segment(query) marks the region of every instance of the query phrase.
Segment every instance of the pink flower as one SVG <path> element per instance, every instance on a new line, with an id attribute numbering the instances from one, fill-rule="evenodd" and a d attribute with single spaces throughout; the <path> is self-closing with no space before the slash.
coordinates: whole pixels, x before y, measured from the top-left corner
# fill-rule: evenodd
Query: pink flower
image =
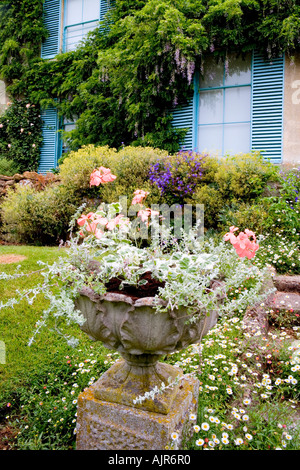
<path id="1" fill-rule="evenodd" d="M 104 232 L 97 227 L 98 224 L 96 222 L 92 221 L 85 226 L 86 231 L 91 233 L 95 235 L 96 238 L 100 238 L 102 237 Z"/>
<path id="2" fill-rule="evenodd" d="M 93 233 L 94 233 L 95 237 L 98 239 L 99 239 L 103 236 L 104 232 L 97 228 L 96 228 Z"/>
<path id="3" fill-rule="evenodd" d="M 236 237 L 233 232 L 234 232 L 239 229 L 238 228 L 234 226 L 231 226 L 230 229 L 230 231 L 224 235 L 224 240 L 230 240 L 231 243 L 236 240 Z"/>
<path id="4" fill-rule="evenodd" d="M 99 169 L 96 169 L 91 173 L 90 178 L 90 186 L 94 186 L 92 185 L 98 186 L 102 183 L 106 183 L 114 181 L 116 178 L 116 176 L 112 174 L 110 169 L 101 166 Z"/>
<path id="5" fill-rule="evenodd" d="M 134 193 L 135 196 L 134 197 L 132 201 L 132 205 L 138 204 L 142 202 L 142 200 L 146 198 L 149 193 L 149 192 L 142 190 L 136 190 Z"/>
<path id="6" fill-rule="evenodd" d="M 30 104 L 26 104 L 26 105 L 27 110 L 30 106 Z"/>
<path id="7" fill-rule="evenodd" d="M 123 226 L 129 223 L 129 219 L 124 216 L 123 214 L 120 214 L 106 224 L 106 228 L 109 230 L 113 230 L 117 225 Z"/>
<path id="8" fill-rule="evenodd" d="M 89 221 L 93 220 L 93 218 L 95 214 L 92 212 L 91 212 L 86 215 L 84 215 L 84 214 L 80 216 L 80 217 L 77 221 L 77 222 L 79 226 L 83 226 L 87 221 Z"/>
<path id="9" fill-rule="evenodd" d="M 239 257 L 246 257 L 251 260 L 255 255 L 256 251 L 258 250 L 259 246 L 256 242 L 256 238 L 254 232 L 247 229 L 243 232 L 240 232 L 238 236 L 236 236 L 232 233 L 238 229 L 233 226 L 229 228 L 230 230 L 224 237 L 225 240 L 229 240 L 234 247 Z M 252 238 L 252 240 L 249 239 Z"/>
<path id="10" fill-rule="evenodd" d="M 100 238 L 102 237 L 104 232 L 97 226 L 100 225 L 104 228 L 108 222 L 109 221 L 105 218 L 100 216 L 98 216 L 93 212 L 91 212 L 86 215 L 83 214 L 77 221 L 78 225 L 80 226 L 84 226 L 85 230 L 92 233 L 97 237 L 95 238 Z M 84 236 L 83 232 L 81 231 L 79 235 Z"/>
<path id="11" fill-rule="evenodd" d="M 149 215 L 150 216 L 160 215 L 158 211 L 155 211 L 149 208 L 148 208 L 144 210 L 140 210 L 137 215 L 141 218 L 142 221 L 147 222 L 148 222 Z"/>
<path id="12" fill-rule="evenodd" d="M 108 222 L 108 219 L 104 218 L 106 217 L 96 217 L 93 222 L 97 225 L 98 224 L 102 225 L 104 228 Z"/>

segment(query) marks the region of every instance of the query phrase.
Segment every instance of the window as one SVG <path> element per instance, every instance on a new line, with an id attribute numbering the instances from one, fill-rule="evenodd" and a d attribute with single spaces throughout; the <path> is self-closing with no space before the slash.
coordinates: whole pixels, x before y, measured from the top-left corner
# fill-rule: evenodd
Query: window
<path id="1" fill-rule="evenodd" d="M 212 57 L 207 59 L 204 64 L 204 73 L 199 81 L 198 112 L 197 147 L 199 151 L 207 151 L 221 155 L 228 153 L 232 154 L 249 151 L 251 144 L 251 55 L 249 54 L 244 58 L 232 56 L 225 63 L 221 61 L 217 63 Z"/>
<path id="2" fill-rule="evenodd" d="M 63 121 L 62 130 L 65 132 L 69 132 L 75 129 L 76 125 L 76 120 L 72 120 L 72 121 L 65 118 Z M 62 144 L 62 154 L 63 154 L 69 151 L 69 147 L 68 140 L 67 138 L 64 138 Z"/>
<path id="3" fill-rule="evenodd" d="M 66 0 L 65 4 L 64 21 L 64 43 L 63 47 L 64 53 L 75 49 L 78 44 L 89 32 L 96 28 L 99 23 L 100 5 L 100 0 Z"/>

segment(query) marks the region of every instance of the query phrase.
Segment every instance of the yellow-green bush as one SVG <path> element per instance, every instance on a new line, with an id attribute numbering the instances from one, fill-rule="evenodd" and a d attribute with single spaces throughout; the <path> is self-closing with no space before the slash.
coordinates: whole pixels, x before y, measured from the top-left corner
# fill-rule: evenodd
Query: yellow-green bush
<path id="1" fill-rule="evenodd" d="M 168 153 L 164 151 L 147 147 L 125 147 L 118 151 L 105 147 L 97 147 L 90 145 L 80 149 L 76 152 L 72 152 L 64 160 L 60 167 L 60 173 L 61 183 L 67 187 L 77 191 L 83 196 L 94 196 L 108 203 L 118 200 L 120 196 L 126 196 L 130 201 L 136 189 L 143 189 L 151 193 L 146 203 L 159 203 L 159 192 L 156 187 L 152 186 L 149 181 L 149 169 L 151 164 L 159 159 L 167 157 Z M 108 184 L 90 188 L 89 184 L 91 171 L 102 166 L 110 168 L 112 173 L 117 176 L 116 180 Z"/>
<path id="2" fill-rule="evenodd" d="M 90 175 L 93 170 L 101 166 L 112 168 L 114 165 L 114 159 L 116 159 L 117 152 L 116 149 L 112 149 L 107 146 L 101 147 L 96 147 L 93 145 L 83 147 L 77 151 L 70 152 L 70 154 L 63 161 L 59 168 L 59 174 L 62 184 L 69 188 L 77 189 L 76 190 L 84 193 L 89 187 Z"/>
<path id="3" fill-rule="evenodd" d="M 2 232 L 4 239 L 10 242 L 17 242 L 36 245 L 48 245 L 57 244 L 60 239 L 66 239 L 70 218 L 75 212 L 80 202 L 77 196 L 63 185 L 55 185 L 47 187 L 44 191 L 40 191 L 28 186 L 19 186 L 14 190 L 9 190 L 1 206 L 1 213 L 3 225 Z"/>
<path id="4" fill-rule="evenodd" d="M 268 209 L 266 205 L 262 203 L 248 203 L 233 201 L 230 207 L 224 207 L 221 211 L 219 217 L 219 229 L 225 232 L 228 232 L 229 227 L 233 225 L 237 227 L 242 231 L 248 228 L 249 229 L 254 230 L 256 234 L 265 234 L 268 217 Z"/>
<path id="5" fill-rule="evenodd" d="M 160 203 L 160 195 L 158 189 L 150 185 L 148 174 L 150 164 L 160 158 L 167 156 L 167 152 L 150 148 L 136 147 L 125 147 L 118 152 L 108 147 L 96 147 L 91 145 L 82 148 L 66 157 L 60 167 L 59 177 L 61 183 L 46 187 L 42 192 L 27 186 L 20 186 L 16 189 L 9 191 L 1 206 L 2 228 L 2 235 L 7 241 L 34 244 L 56 244 L 61 238 L 66 239 L 70 219 L 83 201 L 87 202 L 88 208 L 93 209 L 93 197 L 97 197 L 95 203 L 118 201 L 120 196 L 127 196 L 129 207 L 135 189 L 144 189 L 151 193 L 147 199 L 147 204 Z M 117 177 L 115 181 L 108 184 L 90 188 L 90 173 L 101 166 L 109 168 Z"/>
<path id="6" fill-rule="evenodd" d="M 191 198 L 187 199 L 186 203 L 194 205 L 199 204 L 204 204 L 204 225 L 205 229 L 212 228 L 217 228 L 219 223 L 218 218 L 224 204 L 224 200 L 221 195 L 219 191 L 215 188 L 206 184 L 203 184 L 197 188 L 195 192 Z"/>
<path id="7" fill-rule="evenodd" d="M 261 195 L 269 182 L 277 179 L 278 169 L 275 165 L 267 161 L 265 161 L 259 152 L 252 152 L 252 153 L 233 156 L 229 156 L 219 161 L 219 166 L 215 174 L 215 182 L 223 196 L 232 199 L 240 199 L 244 201 L 249 201 Z"/>

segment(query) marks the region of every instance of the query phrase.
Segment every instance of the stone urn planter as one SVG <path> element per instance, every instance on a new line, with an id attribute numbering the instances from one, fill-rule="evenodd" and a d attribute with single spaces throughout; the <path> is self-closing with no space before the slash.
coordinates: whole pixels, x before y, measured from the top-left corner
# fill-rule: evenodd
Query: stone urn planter
<path id="1" fill-rule="evenodd" d="M 156 311 L 156 302 L 165 302 L 154 297 L 133 298 L 121 293 L 107 293 L 101 296 L 89 288 L 84 288 L 76 300 L 76 308 L 80 310 L 86 320 L 80 328 L 94 340 L 100 341 L 108 348 L 119 352 L 122 359 L 114 364 L 94 385 L 94 398 L 167 415 L 181 384 L 175 379 L 182 376 L 183 372 L 178 368 L 168 364 L 159 362 L 159 358 L 198 342 L 217 322 L 218 312 L 214 311 L 209 314 L 200 311 L 196 322 L 190 322 L 186 307 L 178 310 Z M 175 380 L 176 384 L 155 395 L 154 399 L 146 399 L 140 403 L 134 403 L 134 400 L 157 387 L 160 388 L 163 382 L 166 386 L 170 382 Z"/>

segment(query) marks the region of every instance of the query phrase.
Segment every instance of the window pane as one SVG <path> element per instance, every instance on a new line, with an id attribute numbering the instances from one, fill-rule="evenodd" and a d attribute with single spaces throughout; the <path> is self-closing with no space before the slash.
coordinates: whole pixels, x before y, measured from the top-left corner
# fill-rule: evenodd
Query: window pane
<path id="1" fill-rule="evenodd" d="M 245 84 L 251 84 L 251 55 L 248 53 L 244 60 L 242 57 L 237 57 L 233 55 L 229 57 L 228 62 L 228 68 L 225 74 L 225 85 L 230 86 Z"/>
<path id="2" fill-rule="evenodd" d="M 204 88 L 215 87 L 223 86 L 224 70 L 224 65 L 223 61 L 217 62 L 211 57 L 204 60 L 203 69 L 204 67 L 204 73 L 203 78 L 200 79 L 200 88 Z"/>
<path id="3" fill-rule="evenodd" d="M 251 86 L 247 87 L 243 87 L 231 88 L 225 89 L 225 107 L 224 122 L 231 122 L 250 121 L 251 95 Z"/>
<path id="4" fill-rule="evenodd" d="M 228 153 L 233 154 L 244 152 L 250 152 L 250 123 L 244 123 L 240 124 L 224 124 L 224 153 Z"/>
<path id="5" fill-rule="evenodd" d="M 99 19 L 100 13 L 100 0 L 83 0 L 83 22 Z"/>
<path id="6" fill-rule="evenodd" d="M 79 25 L 75 26 L 71 26 L 65 29 L 65 49 L 67 52 L 75 49 L 79 42 L 82 38 L 83 36 L 82 25 Z"/>
<path id="7" fill-rule="evenodd" d="M 223 90 L 214 90 L 208 91 L 200 92 L 199 107 L 199 124 L 218 123 L 223 122 Z"/>
<path id="8" fill-rule="evenodd" d="M 200 152 L 205 151 L 210 153 L 222 155 L 222 125 L 205 125 L 203 126 L 199 126 L 198 131 L 198 149 Z"/>
<path id="9" fill-rule="evenodd" d="M 82 1 L 84 0 L 67 0 L 66 7 L 66 11 L 65 26 L 80 23 L 82 22 Z"/>
<path id="10" fill-rule="evenodd" d="M 98 21 L 94 21 L 96 22 L 90 22 L 86 24 L 83 25 L 83 33 L 84 37 L 87 36 L 87 35 L 89 32 L 94 30 L 98 25 Z"/>

